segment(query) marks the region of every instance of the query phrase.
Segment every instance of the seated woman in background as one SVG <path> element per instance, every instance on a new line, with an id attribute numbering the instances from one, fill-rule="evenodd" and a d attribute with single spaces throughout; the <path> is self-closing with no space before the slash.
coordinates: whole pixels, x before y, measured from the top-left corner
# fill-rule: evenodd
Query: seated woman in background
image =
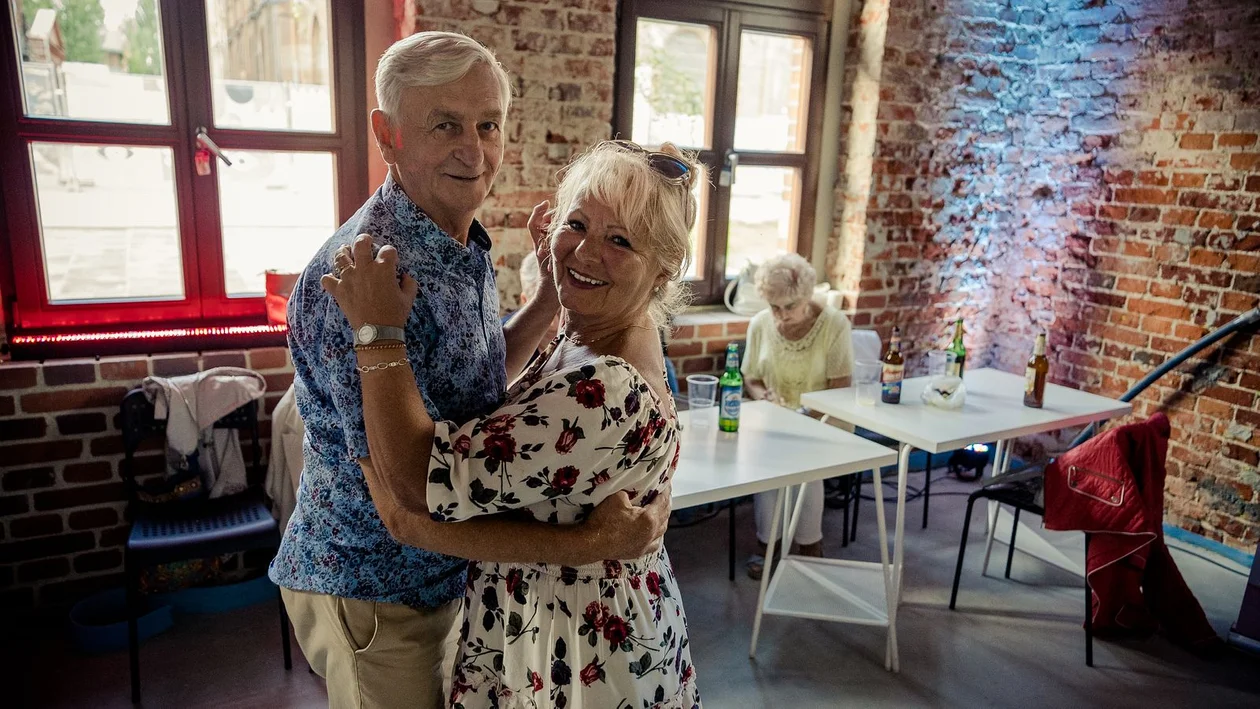
<path id="1" fill-rule="evenodd" d="M 742 369 L 746 390 L 752 399 L 763 399 L 791 409 L 799 409 L 801 394 L 811 391 L 848 386 L 852 370 L 851 327 L 847 318 L 835 308 L 816 304 L 811 298 L 817 278 L 814 268 L 802 257 L 795 253 L 771 258 L 761 266 L 756 275 L 756 290 L 771 307 L 755 315 L 749 325 Z M 816 481 L 805 486 L 805 497 L 795 538 L 801 555 L 822 557 L 822 517 L 824 506 L 823 481 Z M 763 573 L 765 553 L 772 520 L 775 492 L 755 495 L 755 512 L 759 550 L 746 564 L 750 578 L 759 579 Z"/>

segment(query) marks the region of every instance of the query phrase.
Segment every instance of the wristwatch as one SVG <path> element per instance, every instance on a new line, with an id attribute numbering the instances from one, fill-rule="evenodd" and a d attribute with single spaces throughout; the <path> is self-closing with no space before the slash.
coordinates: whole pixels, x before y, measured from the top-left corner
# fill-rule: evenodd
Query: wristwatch
<path id="1" fill-rule="evenodd" d="M 368 345 L 380 340 L 390 340 L 405 341 L 404 328 L 371 324 L 363 324 L 354 333 L 354 346 L 361 346 Z"/>

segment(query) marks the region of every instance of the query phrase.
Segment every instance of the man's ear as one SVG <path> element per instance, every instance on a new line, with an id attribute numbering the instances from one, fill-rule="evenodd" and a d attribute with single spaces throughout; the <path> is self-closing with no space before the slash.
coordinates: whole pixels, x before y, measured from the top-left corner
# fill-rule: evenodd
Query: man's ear
<path id="1" fill-rule="evenodd" d="M 373 109 L 370 115 L 371 127 L 384 162 L 390 165 L 396 164 L 396 150 L 401 147 L 398 134 L 383 111 L 379 109 Z"/>

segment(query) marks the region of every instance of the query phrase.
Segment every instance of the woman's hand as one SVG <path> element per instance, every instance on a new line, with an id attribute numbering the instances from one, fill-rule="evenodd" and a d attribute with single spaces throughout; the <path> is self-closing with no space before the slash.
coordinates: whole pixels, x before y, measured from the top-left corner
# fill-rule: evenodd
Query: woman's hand
<path id="1" fill-rule="evenodd" d="M 388 245 L 381 248 L 374 259 L 372 255 L 373 242 L 369 235 L 361 234 L 354 240 L 353 247 L 341 246 L 334 257 L 334 272 L 321 277 L 321 286 L 332 295 L 354 329 L 365 323 L 401 327 L 405 326 L 418 292 L 418 284 L 410 275 L 404 274 L 399 278 L 397 262 L 398 256 L 396 249 Z"/>
<path id="2" fill-rule="evenodd" d="M 549 206 L 549 201 L 545 200 L 535 206 L 527 223 L 540 270 L 540 289 L 554 290 L 554 282 L 549 234 L 552 217 L 548 212 Z"/>

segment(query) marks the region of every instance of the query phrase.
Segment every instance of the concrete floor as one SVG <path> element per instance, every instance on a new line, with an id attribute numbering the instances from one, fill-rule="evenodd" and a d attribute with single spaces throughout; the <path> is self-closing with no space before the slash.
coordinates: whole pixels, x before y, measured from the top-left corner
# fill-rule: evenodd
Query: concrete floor
<path id="1" fill-rule="evenodd" d="M 747 656 L 758 586 L 743 575 L 742 562 L 753 545 L 751 504 L 738 507 L 740 573 L 734 584 L 726 581 L 726 515 L 688 528 L 672 530 L 666 540 L 681 582 L 691 626 L 692 647 L 706 704 L 710 709 L 777 707 L 1131 707 L 1260 707 L 1260 660 L 1234 651 L 1213 662 L 1197 659 L 1159 639 L 1127 644 L 1096 642 L 1095 669 L 1084 667 L 1083 590 L 1078 579 L 1017 553 L 1011 581 L 979 576 L 984 525 L 976 518 L 956 612 L 947 607 L 965 496 L 975 486 L 942 480 L 933 492 L 931 528 L 919 530 L 920 501 L 909 504 L 905 591 L 900 623 L 901 674 L 883 670 L 884 630 L 772 616 L 765 618 L 756 661 Z M 267 604 L 224 615 L 179 618 L 174 629 L 147 642 L 141 651 L 146 707 L 319 707 L 327 705 L 320 679 L 308 673 L 298 654 L 292 673 L 283 672 L 275 608 Z M 129 707 L 126 653 L 85 658 L 68 651 L 57 632 L 47 631 L 24 643 L 16 654 L 19 682 L 26 685 L 28 705 L 40 707 Z M 1173 554 L 1218 631 L 1224 634 L 1238 613 L 1246 575 L 1182 551 Z M 873 503 L 864 501 L 858 543 L 842 550 L 839 543 L 840 512 L 829 510 L 825 519 L 828 556 L 877 561 Z M 1056 540 L 1068 555 L 1082 556 L 1080 535 L 1060 535 Z M 1000 576 L 999 547 L 995 549 L 994 571 Z"/>

